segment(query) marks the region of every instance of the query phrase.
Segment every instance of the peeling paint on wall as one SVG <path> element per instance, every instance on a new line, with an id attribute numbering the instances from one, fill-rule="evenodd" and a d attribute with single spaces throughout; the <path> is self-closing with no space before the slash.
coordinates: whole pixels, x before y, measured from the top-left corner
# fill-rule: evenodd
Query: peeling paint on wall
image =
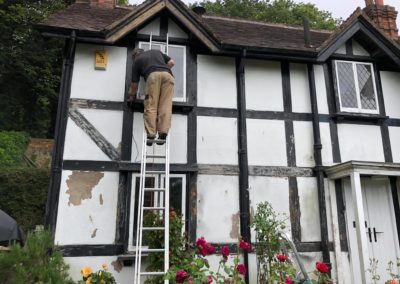
<path id="1" fill-rule="evenodd" d="M 116 260 L 111 263 L 111 264 L 116 272 L 120 273 L 121 269 L 122 271 L 123 265 L 122 261 L 118 260 Z"/>
<path id="2" fill-rule="evenodd" d="M 104 177 L 104 172 L 93 172 L 73 171 L 71 175 L 68 178 L 66 182 L 68 187 L 66 193 L 70 195 L 68 205 L 72 204 L 76 206 L 81 205 L 83 199 L 92 199 L 92 191 L 95 186 L 98 185 L 99 181 Z"/>
<path id="3" fill-rule="evenodd" d="M 235 214 L 232 214 L 231 220 L 232 224 L 232 228 L 230 233 L 230 237 L 233 239 L 237 239 L 239 238 L 239 234 L 240 218 L 240 214 L 239 212 Z"/>
<path id="4" fill-rule="evenodd" d="M 91 235 L 91 238 L 95 238 L 96 237 L 97 229 L 98 231 L 97 227 L 96 230 L 95 228 Z"/>
<path id="5" fill-rule="evenodd" d="M 100 193 L 99 198 L 100 205 L 103 205 L 104 201 L 103 200 L 103 195 L 101 194 Z"/>

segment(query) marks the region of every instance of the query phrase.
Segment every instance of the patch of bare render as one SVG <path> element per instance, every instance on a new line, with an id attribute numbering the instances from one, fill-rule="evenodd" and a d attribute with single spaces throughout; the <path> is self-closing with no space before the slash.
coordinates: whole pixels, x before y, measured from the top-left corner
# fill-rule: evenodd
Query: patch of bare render
<path id="1" fill-rule="evenodd" d="M 111 264 L 116 272 L 120 273 L 121 269 L 122 271 L 123 265 L 122 261 L 121 261 L 117 259 L 118 260 L 113 261 Z"/>
<path id="2" fill-rule="evenodd" d="M 91 238 L 95 238 L 97 233 L 97 230 L 99 229 L 95 228 L 91 235 Z"/>
<path id="3" fill-rule="evenodd" d="M 231 229 L 230 236 L 232 239 L 237 239 L 239 238 L 239 234 L 240 218 L 240 214 L 239 212 L 235 214 L 232 214 L 231 221 L 232 225 Z"/>
<path id="4" fill-rule="evenodd" d="M 104 203 L 102 193 L 101 195 L 100 193 L 99 198 L 100 205 L 104 205 L 102 204 Z"/>
<path id="5" fill-rule="evenodd" d="M 68 205 L 72 204 L 76 206 L 81 205 L 83 199 L 92 199 L 92 191 L 95 186 L 98 185 L 99 181 L 104 177 L 104 172 L 95 172 L 77 171 L 73 171 L 71 175 L 68 178 L 66 182 L 68 187 L 66 193 L 70 195 Z"/>

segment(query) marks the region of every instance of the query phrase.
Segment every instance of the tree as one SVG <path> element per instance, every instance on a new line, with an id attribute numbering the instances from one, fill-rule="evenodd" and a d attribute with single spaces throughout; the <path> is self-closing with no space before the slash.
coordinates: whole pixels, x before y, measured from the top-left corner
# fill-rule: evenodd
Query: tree
<path id="1" fill-rule="evenodd" d="M 0 0 L 0 130 L 22 130 L 35 137 L 51 137 L 54 126 L 53 119 L 56 111 L 60 78 L 63 41 L 55 39 L 45 40 L 33 26 L 49 15 L 65 7 L 69 0 Z"/>
<path id="2" fill-rule="evenodd" d="M 209 0 L 202 0 L 204 1 L 194 3 L 193 6 L 201 6 L 205 8 L 208 14 L 243 18 L 274 23 L 281 23 L 293 25 L 302 25 L 304 18 L 309 19 L 311 27 L 320 29 L 333 30 L 340 24 L 341 19 L 334 19 L 330 12 L 319 10 L 314 4 L 308 3 L 297 3 L 292 0 L 217 0 L 213 2 Z"/>

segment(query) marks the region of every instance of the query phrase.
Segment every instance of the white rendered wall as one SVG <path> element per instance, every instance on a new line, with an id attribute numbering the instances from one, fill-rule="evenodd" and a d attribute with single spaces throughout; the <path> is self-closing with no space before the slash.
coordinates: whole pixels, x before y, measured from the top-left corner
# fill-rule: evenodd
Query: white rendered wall
<path id="1" fill-rule="evenodd" d="M 322 162 L 324 166 L 328 166 L 333 164 L 332 144 L 330 132 L 330 128 L 329 123 L 324 123 L 322 122 L 319 124 L 320 128 L 320 133 L 322 148 L 321 152 L 322 158 Z"/>
<path id="2" fill-rule="evenodd" d="M 282 214 L 281 216 L 284 221 L 285 218 L 286 227 L 286 231 L 290 237 L 291 236 L 290 229 L 290 214 L 289 207 L 290 209 L 289 198 L 289 185 L 287 177 L 275 177 L 253 176 L 249 176 L 249 189 L 250 207 L 250 211 L 252 215 L 256 213 L 258 204 L 267 201 L 271 204 L 275 212 Z M 255 234 L 252 229 L 252 241 L 255 242 Z"/>
<path id="3" fill-rule="evenodd" d="M 353 40 L 352 41 L 353 54 L 359 56 L 370 56 L 370 55 L 357 41 Z"/>
<path id="4" fill-rule="evenodd" d="M 316 178 L 310 177 L 298 177 L 297 179 L 300 208 L 301 216 L 300 214 L 301 234 L 301 241 L 306 242 L 313 242 L 320 241 L 321 239 L 320 225 L 318 201 L 318 191 Z"/>
<path id="5" fill-rule="evenodd" d="M 314 65 L 315 84 L 316 90 L 318 113 L 323 114 L 329 114 L 329 112 L 327 100 L 326 85 L 324 72 L 323 67 L 322 65 Z M 327 80 L 329 80 L 328 77 Z"/>
<path id="6" fill-rule="evenodd" d="M 390 72 L 382 71 L 381 73 L 380 71 L 382 88 L 384 98 L 386 114 L 392 118 L 400 118 L 400 97 L 399 93 L 400 81 L 400 72 Z"/>
<path id="7" fill-rule="evenodd" d="M 371 161 L 377 161 L 384 162 L 384 155 L 383 151 L 381 131 L 379 126 L 364 125 L 348 124 L 338 124 L 338 133 L 340 150 L 342 162 L 345 162 L 350 160 Z"/>
<path id="8" fill-rule="evenodd" d="M 346 45 L 344 44 L 338 48 L 334 53 L 341 54 L 346 54 Z"/>
<path id="9" fill-rule="evenodd" d="M 187 163 L 187 115 L 172 114 L 171 128 L 169 133 L 170 137 L 170 163 Z M 132 146 L 132 162 L 140 162 L 141 158 L 142 144 L 144 124 L 143 121 L 143 113 L 134 113 L 133 133 L 132 138 L 133 139 Z M 164 155 L 164 146 L 153 145 L 152 148 L 148 148 L 148 153 L 152 153 L 160 155 Z M 164 163 L 164 159 L 155 159 L 155 162 Z"/>
<path id="10" fill-rule="evenodd" d="M 73 74 L 71 88 L 71 98 L 77 98 L 101 100 L 116 101 L 123 101 L 124 99 L 126 74 L 127 48 L 123 47 L 105 46 L 86 44 L 77 44 L 76 48 Z M 95 50 L 108 50 L 108 64 L 106 70 L 95 70 Z"/>
<path id="11" fill-rule="evenodd" d="M 294 112 L 307 113 L 311 113 L 310 92 L 309 93 L 308 77 L 307 66 L 304 64 L 290 63 L 290 82 L 291 88 L 292 110 Z"/>
<path id="12" fill-rule="evenodd" d="M 398 163 L 400 163 L 400 127 L 389 127 L 389 132 L 391 145 L 393 158 L 393 162 Z"/>
<path id="13" fill-rule="evenodd" d="M 250 110 L 273 111 L 283 111 L 283 96 L 282 85 L 281 66 L 280 62 L 259 60 L 253 60 L 246 60 L 245 69 L 246 108 Z"/>
<path id="14" fill-rule="evenodd" d="M 156 35 L 160 35 L 160 18 L 156 18 L 156 19 L 152 21 L 145 26 L 137 32 L 139 33 L 137 34 L 142 34 L 151 35 L 149 34 Z"/>
<path id="15" fill-rule="evenodd" d="M 236 70 L 234 58 L 200 55 L 197 58 L 197 72 L 198 76 L 197 89 L 197 102 L 198 106 L 228 108 L 237 108 Z"/>
<path id="16" fill-rule="evenodd" d="M 247 119 L 247 133 L 248 155 L 248 161 L 249 165 L 274 166 L 287 166 L 286 141 L 284 121 L 272 120 L 251 119 Z"/>
<path id="17" fill-rule="evenodd" d="M 296 165 L 300 167 L 311 167 L 315 166 L 314 153 L 313 147 L 314 143 L 313 138 L 313 131 L 312 122 L 300 121 L 293 121 L 294 134 L 295 138 Z"/>
<path id="18" fill-rule="evenodd" d="M 198 175 L 197 184 L 197 237 L 204 236 L 208 242 L 216 243 L 237 242 L 240 235 L 239 212 L 239 201 L 238 180 L 237 176 Z"/>
<path id="19" fill-rule="evenodd" d="M 188 38 L 187 34 L 171 19 L 168 19 L 168 35 L 169 37 L 184 38 Z"/>
<path id="20" fill-rule="evenodd" d="M 238 152 L 237 137 L 237 120 L 233 118 L 209 117 L 201 116 L 197 116 L 197 160 L 199 164 L 231 164 L 238 165 L 238 157 L 237 150 Z"/>
<path id="21" fill-rule="evenodd" d="M 86 172 L 84 177 L 80 176 L 81 171 L 62 171 L 62 174 L 57 221 L 55 236 L 55 244 L 60 245 L 85 244 L 113 244 L 115 240 L 116 220 L 119 174 L 116 172 Z"/>

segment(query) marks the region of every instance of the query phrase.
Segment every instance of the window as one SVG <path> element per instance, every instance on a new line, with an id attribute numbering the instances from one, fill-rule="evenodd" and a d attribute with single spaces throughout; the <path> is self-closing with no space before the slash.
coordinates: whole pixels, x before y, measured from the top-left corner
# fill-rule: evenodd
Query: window
<path id="1" fill-rule="evenodd" d="M 183 223 L 185 220 L 186 180 L 186 175 L 178 175 L 170 174 L 170 210 L 175 210 L 178 214 L 183 216 Z M 131 211 L 129 247 L 129 250 L 133 251 L 136 244 L 137 211 L 138 207 L 138 202 L 137 197 L 139 193 L 140 183 L 140 174 L 133 174 L 133 179 L 132 196 L 130 209 Z M 160 206 L 163 204 L 164 196 L 163 192 L 146 192 L 144 196 L 144 207 Z M 145 187 L 149 188 L 160 187 L 164 187 L 165 181 L 164 175 L 154 175 L 146 177 Z"/>
<path id="2" fill-rule="evenodd" d="M 364 63 L 344 61 L 335 61 L 336 71 L 337 86 L 340 105 L 340 111 L 347 112 L 371 113 L 376 114 L 379 112 L 373 65 L 370 63 Z"/>
<path id="3" fill-rule="evenodd" d="M 168 48 L 165 43 L 156 42 L 152 42 L 151 49 L 154 50 L 159 50 L 164 53 L 169 55 L 175 62 L 175 65 L 172 69 L 173 74 L 175 79 L 174 96 L 173 100 L 182 102 L 186 101 L 186 46 L 170 45 L 169 43 Z M 144 80 L 145 79 L 141 78 L 139 86 L 139 98 L 143 99 L 145 94 L 144 93 L 145 87 Z M 139 42 L 139 47 L 145 50 L 149 50 L 150 46 L 149 42 Z"/>

